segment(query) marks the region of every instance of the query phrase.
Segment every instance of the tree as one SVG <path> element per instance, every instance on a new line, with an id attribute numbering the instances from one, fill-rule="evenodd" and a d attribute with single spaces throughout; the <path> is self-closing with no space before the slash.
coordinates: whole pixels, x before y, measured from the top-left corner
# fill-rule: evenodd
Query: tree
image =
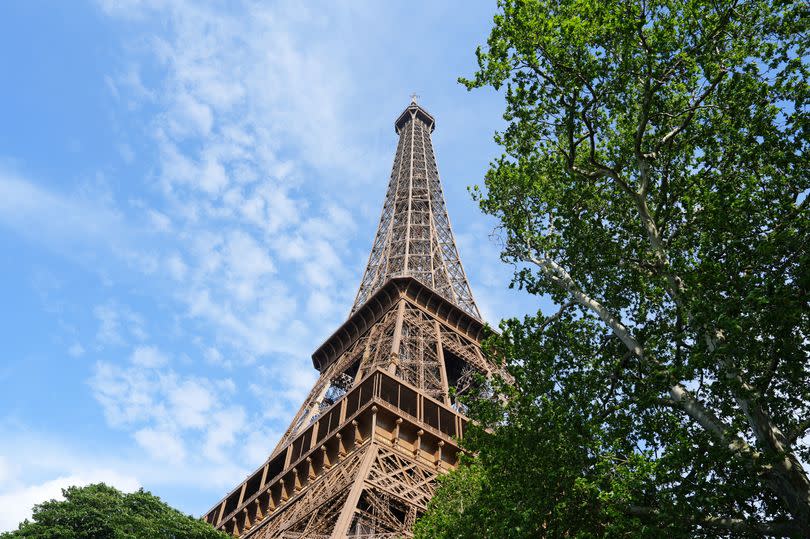
<path id="1" fill-rule="evenodd" d="M 112 487 L 102 484 L 95 484 L 83 487 L 71 487 L 63 489 L 64 501 L 51 500 L 35 506 L 33 512 L 33 521 L 24 521 L 16 531 L 0 534 L 0 539 L 73 539 L 82 538 L 105 539 L 223 539 L 229 537 L 204 522 L 183 514 L 167 505 L 157 497 L 141 489 L 130 494 L 125 494 Z"/>
<path id="2" fill-rule="evenodd" d="M 543 430 L 565 452 L 532 460 L 533 469 L 511 470 L 517 485 L 531 475 L 559 488 L 535 490 L 538 499 L 505 510 L 504 519 L 535 507 L 535 533 L 574 536 L 643 534 L 645 529 L 688 530 L 689 536 L 810 536 L 810 356 L 808 164 L 808 8 L 806 2 L 738 0 L 502 0 L 486 49 L 478 49 L 479 70 L 466 86 L 505 88 L 507 128 L 495 137 L 505 152 L 488 171 L 484 190 L 475 190 L 483 210 L 499 218 L 504 241 L 503 260 L 516 265 L 515 284 L 534 294 L 547 294 L 561 306 L 559 314 L 509 321 L 491 343 L 516 379 L 508 398 L 473 407 L 473 416 L 494 433 L 475 428 L 469 446 L 480 453 L 475 462 L 488 481 L 508 475 L 508 451 L 527 456 L 547 448 Z M 506 478 L 472 499 L 496 497 L 490 490 L 508 487 Z M 580 508 L 565 515 L 550 510 L 560 505 Z M 593 511 L 595 520 L 579 525 L 583 511 Z"/>

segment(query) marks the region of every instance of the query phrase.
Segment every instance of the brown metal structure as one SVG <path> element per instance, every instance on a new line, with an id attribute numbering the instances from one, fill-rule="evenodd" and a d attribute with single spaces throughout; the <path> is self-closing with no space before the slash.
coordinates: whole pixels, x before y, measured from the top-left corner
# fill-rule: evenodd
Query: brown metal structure
<path id="1" fill-rule="evenodd" d="M 487 374 L 495 368 L 482 356 L 479 340 L 484 328 L 458 255 L 446 210 L 431 141 L 435 121 L 414 99 L 394 124 L 400 138 L 380 222 L 366 270 L 349 317 L 311 357 L 321 376 L 268 460 L 212 508 L 203 519 L 234 536 L 255 539 L 296 538 L 394 538 L 411 536 L 411 528 L 433 494 L 436 476 L 456 466 L 466 419 L 454 396 L 469 388 L 475 372 Z"/>

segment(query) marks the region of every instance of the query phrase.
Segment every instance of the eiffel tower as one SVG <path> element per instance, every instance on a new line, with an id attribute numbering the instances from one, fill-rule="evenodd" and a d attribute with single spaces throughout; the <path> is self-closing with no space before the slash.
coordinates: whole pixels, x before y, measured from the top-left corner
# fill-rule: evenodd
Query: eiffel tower
<path id="1" fill-rule="evenodd" d="M 235 537 L 262 539 L 289 538 L 395 538 L 412 536 L 412 526 L 434 493 L 436 477 L 458 465 L 459 443 L 467 421 L 456 398 L 473 387 L 476 372 L 488 375 L 496 368 L 482 356 L 479 340 L 484 327 L 459 257 L 447 213 L 431 140 L 436 120 L 413 99 L 394 124 L 399 140 L 384 205 L 368 263 L 348 319 L 313 353 L 312 360 L 321 375 L 270 457 L 203 516 L 207 522 Z"/>

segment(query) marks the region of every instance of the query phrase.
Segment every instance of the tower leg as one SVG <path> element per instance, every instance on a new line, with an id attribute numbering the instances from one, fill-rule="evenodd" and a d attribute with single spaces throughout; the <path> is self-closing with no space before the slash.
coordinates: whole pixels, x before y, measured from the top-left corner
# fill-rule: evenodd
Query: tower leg
<path id="1" fill-rule="evenodd" d="M 351 489 L 331 535 L 331 539 L 342 539 L 347 537 L 357 505 L 365 485 L 365 480 L 377 455 L 377 448 L 373 443 L 364 457 L 357 474 L 356 479 Z"/>

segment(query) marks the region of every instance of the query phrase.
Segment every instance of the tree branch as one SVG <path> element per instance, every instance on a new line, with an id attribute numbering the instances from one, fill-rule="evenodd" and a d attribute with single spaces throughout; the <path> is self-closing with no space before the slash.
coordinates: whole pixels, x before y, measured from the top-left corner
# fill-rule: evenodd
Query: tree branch
<path id="1" fill-rule="evenodd" d="M 776 344 L 772 343 L 770 350 L 771 361 L 770 362 L 763 378 L 757 386 L 757 388 L 761 394 L 765 394 L 768 390 L 778 367 L 781 356 L 776 351 Z"/>
<path id="2" fill-rule="evenodd" d="M 556 313 L 545 318 L 538 328 L 538 330 L 542 331 L 549 325 L 562 317 L 563 313 L 575 305 L 575 301 L 569 301 L 561 306 Z"/>
<path id="3" fill-rule="evenodd" d="M 643 359 L 644 355 L 643 347 L 635 339 L 621 321 L 600 303 L 580 290 L 566 270 L 553 260 L 544 257 L 538 258 L 528 253 L 528 260 L 537 265 L 550 280 L 571 294 L 574 301 L 586 309 L 596 314 L 613 332 L 625 345 L 634 354 Z"/>
<path id="4" fill-rule="evenodd" d="M 776 537 L 800 538 L 804 537 L 802 531 L 794 524 L 788 521 L 750 522 L 743 519 L 712 516 L 708 516 L 688 522 L 687 524 L 709 528 L 717 528 L 738 533 L 744 533 Z M 661 513 L 658 509 L 644 506 L 630 505 L 627 511 L 631 516 L 646 517 L 662 517 Z"/>
<path id="5" fill-rule="evenodd" d="M 652 361 L 645 354 L 643 346 L 634 338 L 629 330 L 618 317 L 596 300 L 580 290 L 567 271 L 555 261 L 544 257 L 537 257 L 531 254 L 531 246 L 526 258 L 539 267 L 546 277 L 569 293 L 578 304 L 601 319 L 633 354 L 643 361 Z M 692 396 L 690 392 L 680 383 L 675 383 L 670 388 L 670 395 L 683 411 L 717 439 L 726 445 L 731 452 L 746 457 L 753 466 L 761 455 L 747 443 L 736 435 L 724 423 Z"/>
<path id="6" fill-rule="evenodd" d="M 785 443 L 789 446 L 793 446 L 799 438 L 803 436 L 810 428 L 810 416 L 797 425 L 786 438 Z"/>
<path id="7" fill-rule="evenodd" d="M 686 110 L 688 111 L 683 121 L 667 133 L 659 142 L 656 147 L 656 153 L 664 146 L 668 144 L 680 133 L 688 127 L 692 120 L 697 110 L 699 110 L 701 104 L 708 96 L 712 94 L 724 77 L 728 70 L 724 66 L 720 71 L 717 76 L 691 104 Z"/>

